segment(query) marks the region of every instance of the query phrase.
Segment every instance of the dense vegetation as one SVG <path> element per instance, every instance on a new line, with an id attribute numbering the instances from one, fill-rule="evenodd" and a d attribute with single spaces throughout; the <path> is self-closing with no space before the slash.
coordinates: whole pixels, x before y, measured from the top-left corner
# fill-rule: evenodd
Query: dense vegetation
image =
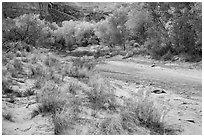
<path id="1" fill-rule="evenodd" d="M 55 46 L 56 49 L 70 50 L 81 46 L 86 47 L 89 45 L 98 45 L 107 46 L 112 48 L 119 47 L 125 50 L 131 50 L 137 45 L 137 53 L 149 54 L 156 59 L 160 59 L 171 60 L 176 54 L 182 57 L 187 61 L 197 61 L 201 60 L 202 54 L 202 20 L 201 3 L 129 3 L 127 4 L 117 5 L 118 7 L 114 10 L 112 14 L 96 22 L 94 21 L 65 21 L 59 26 L 54 23 L 50 23 L 39 19 L 39 17 L 35 15 L 25 15 L 12 19 L 7 19 L 3 20 L 3 46 L 6 41 L 24 41 L 28 44 L 31 44 L 37 46 L 45 46 L 49 48 Z"/>

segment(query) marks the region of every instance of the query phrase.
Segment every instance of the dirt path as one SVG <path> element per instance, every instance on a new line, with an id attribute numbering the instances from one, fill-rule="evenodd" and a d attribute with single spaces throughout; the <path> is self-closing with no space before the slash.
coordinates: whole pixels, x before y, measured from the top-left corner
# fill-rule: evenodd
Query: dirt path
<path id="1" fill-rule="evenodd" d="M 197 135 L 202 134 L 202 70 L 190 70 L 179 68 L 174 69 L 166 67 L 159 66 L 151 67 L 151 63 L 137 63 L 124 60 L 125 61 L 111 61 L 109 60 L 104 63 L 97 66 L 96 69 L 98 71 L 103 75 L 112 79 L 118 80 L 128 84 L 130 83 L 134 83 L 134 85 L 143 85 L 143 89 L 150 92 L 154 89 L 161 88 L 165 90 L 166 94 L 156 94 L 152 96 L 155 100 L 155 101 L 160 103 L 167 107 L 168 111 L 165 120 L 168 124 L 175 126 L 173 127 L 178 127 L 182 131 L 178 134 L 191 135 Z M 124 87 L 120 82 L 116 82 L 122 87 Z"/>
<path id="2" fill-rule="evenodd" d="M 111 77 L 122 80 L 133 81 L 139 84 L 139 83 L 147 85 L 154 85 L 157 87 L 159 87 L 167 90 L 171 90 L 181 95 L 186 95 L 187 97 L 198 96 L 202 96 L 202 71 L 200 70 L 194 70 L 174 69 L 166 68 L 158 66 L 153 67 L 149 64 L 131 62 L 119 61 L 109 61 L 104 64 L 97 66 L 97 70 L 98 70 L 108 76 Z"/>

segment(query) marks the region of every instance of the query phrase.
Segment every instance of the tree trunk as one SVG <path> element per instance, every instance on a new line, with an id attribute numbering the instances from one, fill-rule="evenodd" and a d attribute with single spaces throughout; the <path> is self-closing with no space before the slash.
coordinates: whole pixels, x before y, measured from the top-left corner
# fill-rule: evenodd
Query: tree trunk
<path id="1" fill-rule="evenodd" d="M 126 49 L 125 43 L 124 42 L 123 46 L 124 52 Z"/>

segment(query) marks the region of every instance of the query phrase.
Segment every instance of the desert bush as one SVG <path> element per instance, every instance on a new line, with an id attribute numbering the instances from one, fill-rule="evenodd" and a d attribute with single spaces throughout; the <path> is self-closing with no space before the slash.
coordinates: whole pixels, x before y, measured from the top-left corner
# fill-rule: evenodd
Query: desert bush
<path id="1" fill-rule="evenodd" d="M 76 43 L 74 35 L 75 33 L 75 29 L 74 29 L 78 22 L 72 21 L 65 21 L 63 22 L 62 23 L 62 27 L 60 27 L 57 29 L 53 31 L 53 34 L 55 38 L 55 44 L 59 44 L 60 47 L 58 48 L 72 50 L 72 46 Z"/>
<path id="2" fill-rule="evenodd" d="M 94 32 L 94 23 L 84 22 L 78 21 L 74 21 L 70 20 L 72 21 L 66 21 L 62 22 L 62 27 L 60 27 L 57 29 L 53 31 L 53 35 L 55 38 L 55 46 L 60 46 L 57 48 L 61 49 L 65 49 L 72 50 L 75 48 L 74 45 L 83 46 L 85 47 L 89 45 L 90 44 L 97 44 L 98 42 L 98 40 Z"/>
<path id="3" fill-rule="evenodd" d="M 61 85 L 56 84 L 54 81 L 47 81 L 42 89 L 42 92 L 37 95 L 37 102 L 41 103 L 40 104 L 37 110 L 35 111 L 33 116 L 34 116 L 40 113 L 45 113 L 52 114 L 53 121 L 55 134 L 72 134 L 74 127 L 80 120 L 79 115 L 77 114 L 81 113 L 82 109 L 81 108 L 86 101 L 86 100 L 82 94 L 81 97 L 78 91 L 79 90 L 81 90 L 78 84 L 73 82 L 72 84 L 70 83 L 61 83 Z"/>
<path id="4" fill-rule="evenodd" d="M 64 65 L 63 68 L 63 75 L 66 76 L 78 78 L 80 79 L 81 78 L 89 78 L 89 77 L 92 73 L 92 71 L 95 65 L 96 65 L 95 62 L 92 61 L 88 59 L 88 60 L 84 58 L 76 58 L 78 59 L 73 59 L 73 61 L 68 64 Z"/>
<path id="5" fill-rule="evenodd" d="M 11 21 L 11 19 L 4 20 L 3 27 L 4 28 L 3 33 L 3 37 L 4 41 L 22 41 L 28 44 L 30 44 L 34 46 L 36 46 L 38 39 L 44 35 L 42 29 L 47 26 L 46 25 L 45 22 L 39 19 L 39 15 L 31 14 L 25 14 L 21 16 L 16 18 Z M 7 25 L 7 24 L 11 24 L 12 25 Z"/>
<path id="6" fill-rule="evenodd" d="M 126 33 L 126 28 L 125 24 L 127 20 L 127 17 L 126 12 L 124 7 L 123 6 L 117 9 L 117 10 L 113 12 L 113 15 L 111 15 L 104 20 L 101 21 L 96 24 L 95 29 L 95 33 L 98 38 L 99 38 L 101 43 L 111 47 L 115 46 L 113 45 L 118 45 L 123 47 L 125 51 L 125 43 L 124 43 L 126 38 L 127 32 Z"/>
<path id="7" fill-rule="evenodd" d="M 23 71 L 23 66 L 22 62 L 18 59 L 15 58 L 12 63 L 12 64 L 16 71 L 21 72 Z"/>
<path id="8" fill-rule="evenodd" d="M 56 112 L 60 112 L 64 109 L 67 108 L 67 109 L 72 106 L 73 107 L 78 103 L 76 102 L 80 103 L 82 101 L 81 99 L 77 101 L 77 98 L 73 97 L 76 95 L 73 93 L 79 93 L 77 92 L 78 88 L 78 86 L 77 84 L 73 84 L 76 86 L 71 85 L 67 87 L 69 88 L 63 89 L 58 87 L 62 87 L 64 85 L 60 85 L 56 83 L 52 80 L 50 80 L 45 82 L 41 93 L 37 95 L 38 100 L 37 101 L 42 104 L 40 107 L 41 112 L 47 113 L 48 112 L 54 113 L 55 114 Z M 73 106 L 71 105 L 70 107 L 70 104 L 73 104 Z M 61 84 L 63 84 L 62 82 Z M 65 106 L 66 104 L 66 108 Z"/>
<path id="9" fill-rule="evenodd" d="M 98 122 L 98 125 L 93 134 L 104 135 L 126 135 L 128 132 L 124 130 L 122 121 L 120 114 L 114 114 L 110 115 L 110 114 L 107 116 L 102 120 Z"/>
<path id="10" fill-rule="evenodd" d="M 75 124 L 74 120 L 75 120 L 73 115 L 69 114 L 66 114 L 69 112 L 65 112 L 63 113 L 58 113 L 54 116 L 53 120 L 54 126 L 54 131 L 55 135 L 60 135 L 60 134 L 62 135 L 69 134 L 68 131 L 70 129 L 74 130 L 73 129 L 73 125 Z"/>
<path id="11" fill-rule="evenodd" d="M 83 78 L 88 78 L 90 74 L 89 70 L 88 69 L 83 67 L 81 68 L 80 68 L 76 66 L 70 66 L 68 72 L 66 69 L 66 74 L 70 77 L 80 78 L 78 79 Z"/>
<path id="12" fill-rule="evenodd" d="M 10 62 L 11 59 L 12 61 L 15 56 L 16 55 L 11 52 L 8 53 L 4 53 L 2 54 L 3 58 L 1 59 L 5 59 L 5 63 L 6 65 L 9 61 Z"/>
<path id="13" fill-rule="evenodd" d="M 2 81 L 2 94 L 6 94 L 14 92 L 13 91 L 10 86 L 11 82 L 10 84 L 9 81 L 7 79 L 3 78 Z"/>
<path id="14" fill-rule="evenodd" d="M 86 59 L 85 57 L 83 58 L 77 58 L 73 60 L 73 66 L 80 67 L 78 68 L 83 68 L 83 67 L 88 69 L 89 70 L 93 70 L 96 64 L 97 63 L 90 59 Z"/>
<path id="15" fill-rule="evenodd" d="M 75 32 L 76 44 L 79 44 L 77 45 L 85 47 L 88 46 L 90 44 L 96 44 L 98 43 L 97 38 L 97 37 L 94 32 L 94 28 L 95 24 L 94 23 L 86 22 L 82 22 L 78 23 L 75 27 Z"/>
<path id="16" fill-rule="evenodd" d="M 45 65 L 48 67 L 53 67 L 59 65 L 59 60 L 58 60 L 53 56 L 47 55 L 45 59 L 44 60 Z"/>
<path id="17" fill-rule="evenodd" d="M 31 88 L 29 89 L 27 89 L 27 90 L 23 92 L 23 96 L 25 97 L 35 95 L 35 90 Z"/>
<path id="18" fill-rule="evenodd" d="M 37 64 L 32 64 L 27 67 L 30 69 L 30 73 L 28 74 L 27 74 L 29 78 L 37 78 L 45 76 L 44 75 L 44 70 L 42 66 L 43 65 Z"/>
<path id="19" fill-rule="evenodd" d="M 143 3 L 135 3 L 131 4 L 129 8 L 131 8 L 131 9 L 128 13 L 128 18 L 126 23 L 125 24 L 128 31 L 128 39 L 130 40 L 134 40 L 140 44 L 144 44 L 145 41 L 148 36 L 147 34 L 147 30 L 149 26 L 151 19 L 151 15 L 147 8 L 145 8 L 145 4 Z"/>
<path id="20" fill-rule="evenodd" d="M 2 48 L 6 53 L 10 53 L 10 51 L 13 55 L 14 54 L 17 52 L 30 52 L 34 49 L 30 46 L 32 45 L 25 44 L 27 43 L 20 41 L 16 41 L 18 42 L 8 42 L 4 44 Z"/>
<path id="21" fill-rule="evenodd" d="M 108 23 L 108 20 L 106 20 L 104 21 L 99 22 L 96 24 L 95 31 L 97 36 L 100 40 L 101 43 L 108 44 L 113 44 L 109 42 L 111 42 L 110 27 Z"/>
<path id="22" fill-rule="evenodd" d="M 170 130 L 165 129 L 165 125 L 163 120 L 166 113 L 164 110 L 159 110 L 159 109 L 155 107 L 154 102 L 147 98 L 140 99 L 137 101 L 135 101 L 131 99 L 125 102 L 126 106 L 125 104 L 126 108 L 124 109 L 122 109 L 121 114 L 126 123 L 123 124 L 125 124 L 124 127 L 129 130 L 133 132 L 135 129 L 135 125 L 138 126 L 142 126 L 149 129 L 152 133 L 153 134 L 168 134 L 168 132 L 165 132 Z M 132 123 L 129 123 L 130 122 Z M 130 126 L 131 125 L 133 126 Z"/>
<path id="23" fill-rule="evenodd" d="M 86 94 L 88 99 L 90 103 L 90 106 L 94 109 L 101 109 L 115 111 L 116 109 L 117 104 L 115 99 L 114 92 L 111 88 L 108 82 L 104 80 L 101 76 L 97 75 L 93 75 L 95 76 L 90 77 L 88 85 L 91 87 L 91 90 L 85 91 L 85 95 Z"/>
<path id="24" fill-rule="evenodd" d="M 119 109 L 118 113 L 110 113 L 105 116 L 105 118 L 100 120 L 95 123 L 97 123 L 95 128 L 93 134 L 99 134 L 108 135 L 108 134 L 112 135 L 116 135 L 118 134 L 122 135 L 129 134 L 127 135 L 138 134 L 172 134 L 174 133 L 173 129 L 169 129 L 165 127 L 165 125 L 163 121 L 164 115 L 164 113 L 159 110 L 155 107 L 153 102 L 146 98 L 144 99 L 140 99 L 136 101 L 135 99 L 129 99 L 125 100 L 125 104 L 119 107 Z"/>
<path id="25" fill-rule="evenodd" d="M 64 108 L 60 113 L 58 111 L 55 116 L 54 114 L 53 122 L 55 127 L 54 132 L 55 130 L 55 134 L 65 134 L 67 135 L 72 134 L 76 134 L 78 133 L 73 133 L 76 125 L 78 126 L 80 121 L 80 117 L 79 114 L 81 113 L 81 109 L 82 103 L 81 99 L 76 97 L 72 96 L 67 102 Z"/>
<path id="26" fill-rule="evenodd" d="M 54 114 L 58 111 L 61 111 L 63 109 L 64 105 L 66 102 L 66 96 L 62 95 L 63 94 L 59 92 L 61 91 L 56 90 L 58 89 L 54 87 L 53 83 L 47 82 L 44 88 L 43 89 L 42 93 L 38 94 L 37 101 L 42 104 L 40 105 L 39 106 L 39 112 L 42 113 L 49 113 Z"/>

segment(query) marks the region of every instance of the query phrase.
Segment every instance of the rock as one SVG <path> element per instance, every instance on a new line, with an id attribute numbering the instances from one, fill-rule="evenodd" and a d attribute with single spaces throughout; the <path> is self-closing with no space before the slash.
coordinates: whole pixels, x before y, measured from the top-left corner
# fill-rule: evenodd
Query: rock
<path id="1" fill-rule="evenodd" d="M 156 65 L 154 62 L 151 66 L 151 67 L 155 67 Z"/>
<path id="2" fill-rule="evenodd" d="M 151 91 L 151 93 L 159 94 L 166 93 L 165 91 L 160 89 L 156 89 L 156 90 Z"/>
<path id="3" fill-rule="evenodd" d="M 196 122 L 192 119 L 186 119 L 186 121 L 193 123 L 194 123 Z"/>

